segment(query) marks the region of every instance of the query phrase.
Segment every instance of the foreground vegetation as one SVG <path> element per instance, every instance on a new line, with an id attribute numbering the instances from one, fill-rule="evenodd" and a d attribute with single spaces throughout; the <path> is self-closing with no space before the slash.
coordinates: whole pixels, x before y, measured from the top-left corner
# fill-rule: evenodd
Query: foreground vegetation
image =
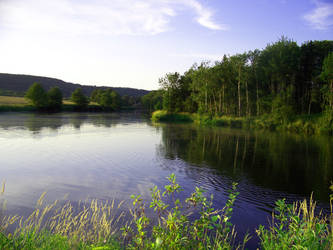
<path id="1" fill-rule="evenodd" d="M 155 122 L 193 122 L 200 125 L 216 126 L 237 128 L 258 129 L 273 131 L 283 131 L 301 134 L 305 134 L 309 135 L 318 134 L 333 135 L 333 112 L 324 112 L 323 114 L 309 115 L 296 115 L 285 121 L 270 115 L 264 115 L 257 117 L 243 117 L 221 116 L 213 116 L 202 114 L 193 114 L 184 112 L 178 113 L 171 113 L 165 110 L 158 110 L 153 113 L 151 119 Z"/>
<path id="2" fill-rule="evenodd" d="M 224 208 L 216 210 L 213 206 L 213 197 L 207 198 L 201 188 L 195 188 L 194 192 L 183 202 L 178 199 L 178 194 L 183 189 L 177 184 L 175 175 L 171 174 L 168 178 L 170 184 L 165 186 L 164 193 L 155 186 L 151 191 L 151 201 L 148 209 L 140 195 L 131 197 L 133 201 L 133 207 L 130 211 L 131 219 L 127 219 L 124 213 L 119 211 L 123 203 L 104 203 L 94 200 L 90 202 L 82 202 L 75 206 L 69 202 L 61 206 L 56 202 L 50 205 L 43 205 L 43 194 L 32 214 L 27 219 L 17 216 L 4 217 L 1 224 L 0 243 L 0 249 L 133 249 L 244 249 L 248 240 L 252 236 L 246 235 L 242 242 L 235 242 L 236 230 L 230 221 L 237 196 L 237 184 L 233 184 Z M 333 216 L 326 217 L 320 213 L 315 215 L 315 205 L 311 196 L 309 204 L 306 200 L 292 204 L 286 204 L 284 200 L 277 200 L 269 229 L 261 225 L 257 229 L 260 248 L 265 249 L 332 249 L 333 245 Z M 17 228 L 12 234 L 8 233 L 8 229 L 12 224 Z M 197 213 L 196 219 L 190 219 L 193 213 Z M 154 214 L 148 217 L 148 211 Z M 2 194 L 5 190 L 3 185 Z"/>

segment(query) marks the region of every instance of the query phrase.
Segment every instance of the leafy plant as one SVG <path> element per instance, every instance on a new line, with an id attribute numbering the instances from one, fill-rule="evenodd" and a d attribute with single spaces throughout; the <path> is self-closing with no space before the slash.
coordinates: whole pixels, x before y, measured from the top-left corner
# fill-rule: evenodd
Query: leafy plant
<path id="1" fill-rule="evenodd" d="M 268 230 L 264 226 L 260 225 L 257 233 L 261 241 L 261 245 L 263 249 L 332 249 L 332 228 L 328 225 L 326 217 L 322 216 L 322 213 L 315 217 L 315 209 L 316 205 L 311 196 L 308 204 L 306 200 L 302 202 L 297 202 L 293 204 L 286 204 L 285 199 L 277 201 L 275 209 L 272 217 L 271 226 Z"/>

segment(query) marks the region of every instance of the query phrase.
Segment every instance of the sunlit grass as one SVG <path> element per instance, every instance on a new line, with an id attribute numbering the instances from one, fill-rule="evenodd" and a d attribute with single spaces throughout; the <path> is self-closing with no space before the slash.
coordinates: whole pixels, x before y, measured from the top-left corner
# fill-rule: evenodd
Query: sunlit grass
<path id="1" fill-rule="evenodd" d="M 0 239 L 0 249 L 39 249 L 40 247 L 44 249 L 52 249 L 44 247 L 51 241 L 54 241 L 54 249 L 59 249 L 88 248 L 95 245 L 110 243 L 115 244 L 113 237 L 120 231 L 120 226 L 124 224 L 124 212 L 120 212 L 123 202 L 116 204 L 114 201 L 110 202 L 102 202 L 95 200 L 87 202 L 80 202 L 75 206 L 70 202 L 60 205 L 58 201 L 48 205 L 44 205 L 45 192 L 37 202 L 36 207 L 29 217 L 25 218 L 17 215 L 4 217 L 1 224 L 2 239 Z M 12 233 L 8 233 L 8 228 L 13 225 L 17 229 Z"/>
<path id="2" fill-rule="evenodd" d="M 21 106 L 28 105 L 29 103 L 24 97 L 20 97 L 6 96 L 0 96 L 0 105 L 14 105 Z"/>

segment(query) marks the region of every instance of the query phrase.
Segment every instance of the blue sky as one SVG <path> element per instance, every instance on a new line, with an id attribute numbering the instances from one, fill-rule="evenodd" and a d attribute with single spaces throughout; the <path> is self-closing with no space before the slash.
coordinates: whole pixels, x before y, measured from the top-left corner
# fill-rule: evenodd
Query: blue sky
<path id="1" fill-rule="evenodd" d="M 0 72 L 39 75 L 59 78 L 70 82 L 93 85 L 116 86 L 150 89 L 158 89 L 158 78 L 169 72 L 177 71 L 182 73 L 194 63 L 205 60 L 218 61 L 225 54 L 229 55 L 258 48 L 262 50 L 268 43 L 275 42 L 282 34 L 300 43 L 310 40 L 333 40 L 333 1 L 323 0 L 150 0 L 0 0 Z"/>

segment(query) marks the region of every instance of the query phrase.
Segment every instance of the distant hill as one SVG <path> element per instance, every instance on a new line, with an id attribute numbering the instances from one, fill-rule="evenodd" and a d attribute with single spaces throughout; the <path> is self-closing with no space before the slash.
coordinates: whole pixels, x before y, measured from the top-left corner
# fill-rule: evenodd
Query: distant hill
<path id="1" fill-rule="evenodd" d="M 37 82 L 42 85 L 45 90 L 49 90 L 51 88 L 56 86 L 60 88 L 62 92 L 64 97 L 70 97 L 72 92 L 77 88 L 81 88 L 85 94 L 85 95 L 90 96 L 91 92 L 95 89 L 106 89 L 110 88 L 114 90 L 122 96 L 126 95 L 136 97 L 140 97 L 151 92 L 146 90 L 140 89 L 131 88 L 115 87 L 101 87 L 85 85 L 76 84 L 67 82 L 57 79 L 53 78 L 36 76 L 26 75 L 8 74 L 0 73 L 0 96 L 2 92 L 5 95 L 14 95 L 23 96 L 29 87 L 35 82 Z"/>

